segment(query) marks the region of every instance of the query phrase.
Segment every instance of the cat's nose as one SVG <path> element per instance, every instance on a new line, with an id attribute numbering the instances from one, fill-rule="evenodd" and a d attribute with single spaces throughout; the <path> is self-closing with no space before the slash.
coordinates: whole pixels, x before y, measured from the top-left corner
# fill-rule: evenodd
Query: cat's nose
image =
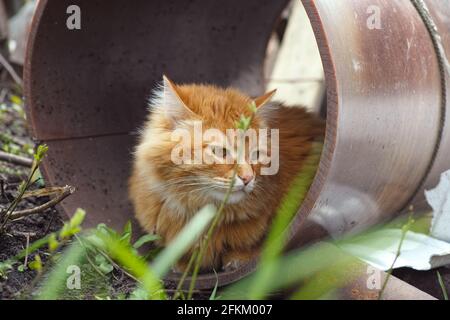
<path id="1" fill-rule="evenodd" d="M 241 174 L 240 173 L 239 178 L 243 181 L 244 185 L 248 185 L 253 179 L 253 174 L 249 173 L 244 173 L 246 174 Z"/>

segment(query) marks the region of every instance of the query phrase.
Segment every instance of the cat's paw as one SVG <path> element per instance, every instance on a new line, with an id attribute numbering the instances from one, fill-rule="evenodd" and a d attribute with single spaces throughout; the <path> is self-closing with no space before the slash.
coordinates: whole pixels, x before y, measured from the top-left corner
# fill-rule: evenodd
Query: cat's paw
<path id="1" fill-rule="evenodd" d="M 238 269 L 244 265 L 245 263 L 244 261 L 236 259 L 234 259 L 229 261 L 223 266 L 223 270 L 226 272 L 234 271 L 234 270 Z"/>
<path id="2" fill-rule="evenodd" d="M 177 266 L 172 266 L 171 271 L 174 273 L 180 273 L 180 274 L 184 273 L 184 271 L 183 267 Z"/>

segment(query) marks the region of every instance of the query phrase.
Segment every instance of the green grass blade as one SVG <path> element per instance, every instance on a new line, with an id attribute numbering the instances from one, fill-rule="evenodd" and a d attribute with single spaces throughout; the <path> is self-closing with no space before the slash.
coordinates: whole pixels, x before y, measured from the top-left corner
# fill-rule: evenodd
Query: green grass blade
<path id="1" fill-rule="evenodd" d="M 68 249 L 62 256 L 46 280 L 39 290 L 36 300 L 55 300 L 59 298 L 66 288 L 66 285 L 69 274 L 67 272 L 69 266 L 76 265 L 80 265 L 85 253 L 84 249 L 79 243 L 75 242 Z"/>
<path id="2" fill-rule="evenodd" d="M 157 240 L 161 238 L 157 235 L 153 234 L 148 234 L 139 238 L 133 245 L 134 249 L 138 249 L 147 243 L 156 241 Z"/>
<path id="3" fill-rule="evenodd" d="M 166 299 L 166 295 L 160 278 L 144 259 L 137 254 L 130 244 L 123 241 L 115 234 L 100 232 L 98 231 L 88 240 L 90 243 L 104 251 L 114 260 L 118 262 L 120 266 L 125 268 L 129 272 L 140 281 L 142 289 L 146 291 L 148 299 L 152 299 L 156 300 L 161 299 Z M 100 238 L 101 242 L 98 241 Z"/>
<path id="4" fill-rule="evenodd" d="M 211 222 L 215 215 L 217 209 L 212 205 L 207 205 L 198 212 L 176 237 L 156 258 L 152 266 L 155 274 L 162 278 L 164 277 L 171 268 L 194 244 L 203 234 Z"/>
<path id="5" fill-rule="evenodd" d="M 309 248 L 295 251 L 268 263 L 267 268 L 273 270 L 270 280 L 264 287 L 265 297 L 270 293 L 276 292 L 283 289 L 290 288 L 297 285 L 302 281 L 310 279 L 320 273 L 333 274 L 339 275 L 343 273 L 342 277 L 334 282 L 334 286 L 320 288 L 321 295 L 327 294 L 326 290 L 332 290 L 339 287 L 340 283 L 344 283 L 357 276 L 358 271 L 365 272 L 364 263 L 346 253 L 334 245 L 326 243 L 319 243 Z M 248 290 L 254 283 L 260 279 L 260 275 L 254 273 L 225 289 L 221 294 L 221 299 L 227 300 L 232 299 L 254 299 L 249 294 Z M 352 270 L 352 272 L 342 272 L 342 270 Z"/>
<path id="6" fill-rule="evenodd" d="M 209 300 L 217 300 L 217 293 L 219 281 L 218 276 L 215 270 L 213 270 L 216 277 L 216 282 L 213 290 L 210 295 Z"/>
<path id="7" fill-rule="evenodd" d="M 256 272 L 255 281 L 249 286 L 248 295 L 250 299 L 263 299 L 268 292 L 268 286 L 277 268 L 276 260 L 282 252 L 285 244 L 287 235 L 286 231 L 289 225 L 304 199 L 315 176 L 322 148 L 322 143 L 314 143 L 310 154 L 307 158 L 301 171 L 294 180 L 288 192 L 283 199 L 280 206 L 277 211 L 275 218 L 262 251 L 259 268 Z"/>
<path id="8" fill-rule="evenodd" d="M 442 277 L 439 271 L 437 271 L 438 281 L 443 293 L 444 299 L 444 300 L 448 301 L 449 300 L 448 296 L 447 289 L 444 282 Z"/>

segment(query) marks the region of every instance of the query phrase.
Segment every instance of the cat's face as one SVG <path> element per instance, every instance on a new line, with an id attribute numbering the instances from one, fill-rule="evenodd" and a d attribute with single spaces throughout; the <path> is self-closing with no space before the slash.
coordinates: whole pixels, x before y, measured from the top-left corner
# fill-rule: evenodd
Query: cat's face
<path id="1" fill-rule="evenodd" d="M 164 77 L 163 85 L 151 102 L 153 112 L 143 141 L 137 151 L 147 153 L 147 160 L 152 162 L 153 166 L 157 172 L 159 183 L 159 191 L 202 198 L 215 201 L 223 201 L 233 180 L 233 187 L 228 199 L 228 203 L 239 203 L 261 189 L 260 179 L 261 159 L 264 163 L 270 155 L 270 138 L 264 144 L 260 142 L 260 137 L 266 132 L 259 130 L 267 127 L 261 117 L 253 114 L 249 106 L 253 100 L 259 108 L 273 96 L 272 92 L 254 100 L 235 90 L 223 90 L 215 87 L 197 85 L 177 86 Z M 252 117 L 248 132 L 238 131 L 235 124 L 241 116 Z"/>
<path id="2" fill-rule="evenodd" d="M 233 187 L 228 199 L 228 203 L 236 203 L 242 200 L 252 193 L 258 185 L 259 180 L 260 164 L 257 160 L 258 156 L 261 152 L 258 145 L 251 145 L 248 138 L 241 146 L 239 137 L 236 130 L 228 130 L 228 133 L 217 130 L 213 139 L 209 139 L 208 134 L 204 134 L 202 143 L 195 147 L 195 142 L 191 140 L 193 152 L 192 154 L 194 161 L 184 167 L 193 175 L 204 181 L 208 186 L 206 194 L 216 200 L 220 201 L 224 200 L 233 180 Z M 203 155 L 201 161 L 195 161 L 195 153 Z M 205 133 L 210 132 L 211 129 L 216 130 L 215 128 L 206 128 Z"/>

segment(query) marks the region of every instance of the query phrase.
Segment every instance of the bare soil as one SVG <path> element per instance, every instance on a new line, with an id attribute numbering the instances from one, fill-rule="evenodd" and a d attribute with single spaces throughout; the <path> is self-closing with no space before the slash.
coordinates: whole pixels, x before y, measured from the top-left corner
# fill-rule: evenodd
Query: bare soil
<path id="1" fill-rule="evenodd" d="M 50 208 L 40 213 L 26 217 L 20 220 L 7 223 L 5 233 L 0 234 L 0 263 L 15 256 L 30 244 L 52 232 L 59 230 L 67 218 L 56 208 Z M 34 143 L 28 133 L 23 106 L 12 102 L 14 93 L 14 85 L 9 82 L 9 86 L 0 86 L 0 150 L 11 152 L 24 157 L 32 158 Z M 64 298 L 73 299 L 94 299 L 124 297 L 128 296 L 137 284 L 123 272 L 116 269 L 101 279 L 94 277 L 90 265 L 80 267 L 84 276 L 85 289 L 81 292 L 68 292 Z M 0 278 L 0 300 L 13 299 L 30 299 L 37 286 L 36 280 L 37 272 L 26 267 L 22 268 L 19 263 L 8 273 L 6 278 Z M 15 196 L 20 184 L 27 176 L 30 169 L 9 163 L 0 161 L 0 209 L 6 207 Z M 21 210 L 35 207 L 48 201 L 48 197 L 31 197 L 22 200 L 17 209 Z M 28 257 L 28 262 L 33 261 L 35 254 L 39 254 L 45 265 L 47 256 L 46 247 Z M 31 189 L 45 188 L 45 181 L 40 177 L 33 184 Z"/>

